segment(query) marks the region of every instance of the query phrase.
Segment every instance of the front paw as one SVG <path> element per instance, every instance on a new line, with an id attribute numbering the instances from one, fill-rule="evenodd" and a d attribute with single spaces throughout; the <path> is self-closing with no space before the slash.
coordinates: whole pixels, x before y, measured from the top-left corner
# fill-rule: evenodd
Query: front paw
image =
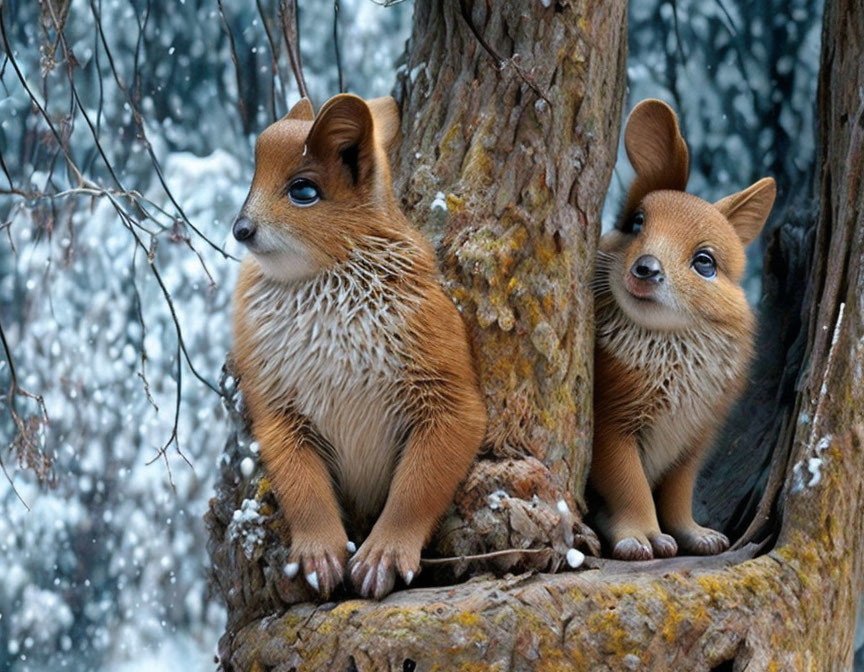
<path id="1" fill-rule="evenodd" d="M 639 560 L 649 560 L 653 558 L 653 553 L 647 538 L 641 538 L 634 536 L 630 536 L 619 540 L 614 544 L 612 554 L 615 559 L 632 561 Z"/>
<path id="2" fill-rule="evenodd" d="M 419 571 L 422 540 L 412 540 L 396 533 L 380 533 L 374 528 L 370 535 L 351 559 L 350 564 L 351 581 L 356 590 L 364 597 L 379 600 L 393 590 L 397 571 L 408 586 Z"/>
<path id="3" fill-rule="evenodd" d="M 284 572 L 289 579 L 293 579 L 301 570 L 306 583 L 326 599 L 342 581 L 348 552 L 348 541 L 344 531 L 327 535 L 308 535 L 298 534 L 293 537 L 289 559 L 289 563 L 285 565 Z"/>
<path id="4" fill-rule="evenodd" d="M 728 549 L 730 544 L 729 539 L 723 534 L 715 530 L 697 525 L 673 533 L 683 551 L 696 555 L 712 555 L 720 553 Z"/>
<path id="5" fill-rule="evenodd" d="M 632 561 L 637 560 L 649 560 L 655 558 L 665 558 L 674 556 L 677 552 L 678 547 L 674 538 L 658 531 L 645 534 L 638 534 L 618 540 L 613 546 L 613 558 Z"/>

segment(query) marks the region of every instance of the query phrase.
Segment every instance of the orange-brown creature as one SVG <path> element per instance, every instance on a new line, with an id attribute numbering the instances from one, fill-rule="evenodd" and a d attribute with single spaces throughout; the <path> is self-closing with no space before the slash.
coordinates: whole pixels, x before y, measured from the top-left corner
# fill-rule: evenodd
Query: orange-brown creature
<path id="1" fill-rule="evenodd" d="M 688 151 L 673 110 L 659 100 L 645 100 L 633 110 L 626 127 L 625 146 L 636 176 L 629 190 L 624 213 L 615 230 L 603 236 L 599 248 L 596 273 L 595 434 L 590 482 L 606 504 L 598 519 L 617 559 L 638 559 L 673 556 L 679 549 L 689 553 L 712 554 L 726 549 L 730 543 L 722 533 L 697 525 L 692 516 L 692 494 L 697 473 L 721 423 L 745 386 L 752 349 L 754 318 L 739 283 L 745 268 L 745 246 L 757 237 L 772 207 L 776 190 L 773 179 L 766 178 L 713 204 L 684 192 L 688 177 Z"/>
<path id="2" fill-rule="evenodd" d="M 460 314 L 440 288 L 434 255 L 425 239 L 409 225 L 394 200 L 386 151 L 399 131 L 398 109 L 390 97 L 367 102 L 350 94 L 329 99 L 316 116 L 306 98 L 260 135 L 255 148 L 255 172 L 250 192 L 233 227 L 234 236 L 248 248 L 235 295 L 235 363 L 256 440 L 290 530 L 291 558 L 284 571 L 290 576 L 302 570 L 307 582 L 326 598 L 343 579 L 351 543 L 345 529 L 366 539 L 350 560 L 350 577 L 357 592 L 378 599 L 392 590 L 397 572 L 408 584 L 419 570 L 420 554 L 477 452 L 484 435 L 486 416 Z"/>

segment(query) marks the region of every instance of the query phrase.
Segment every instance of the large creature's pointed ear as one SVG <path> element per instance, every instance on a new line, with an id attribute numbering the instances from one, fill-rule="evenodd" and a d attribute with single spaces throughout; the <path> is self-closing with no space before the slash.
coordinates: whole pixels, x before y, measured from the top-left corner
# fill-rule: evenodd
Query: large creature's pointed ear
<path id="1" fill-rule="evenodd" d="M 306 144 L 311 152 L 324 162 L 339 161 L 348 172 L 354 185 L 364 182 L 374 170 L 374 124 L 370 108 L 364 100 L 352 94 L 339 94 L 326 102 L 319 112 L 308 135 Z"/>
<path id="2" fill-rule="evenodd" d="M 398 105 L 392 97 L 388 96 L 369 100 L 367 103 L 373 118 L 376 138 L 385 151 L 390 151 L 398 139 L 400 132 L 400 115 Z"/>
<path id="3" fill-rule="evenodd" d="M 748 244 L 756 238 L 762 229 L 773 206 L 776 195 L 776 185 L 773 178 L 768 177 L 760 180 L 744 190 L 728 196 L 713 204 L 727 219 L 733 227 L 744 245 Z"/>
<path id="4" fill-rule="evenodd" d="M 311 102 L 308 98 L 303 97 L 296 103 L 282 119 L 285 120 L 290 120 L 313 121 L 314 117 L 314 111 Z"/>
<path id="5" fill-rule="evenodd" d="M 689 154 L 687 146 L 681 134 L 676 114 L 666 103 L 655 99 L 648 99 L 639 103 L 630 114 L 625 131 L 625 146 L 629 160 L 636 174 L 628 192 L 626 212 L 630 212 L 648 193 L 658 190 L 685 190 L 689 174 Z"/>

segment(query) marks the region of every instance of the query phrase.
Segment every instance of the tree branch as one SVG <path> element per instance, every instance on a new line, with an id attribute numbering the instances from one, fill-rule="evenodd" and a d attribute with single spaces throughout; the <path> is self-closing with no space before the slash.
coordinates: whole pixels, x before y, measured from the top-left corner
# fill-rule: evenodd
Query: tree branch
<path id="1" fill-rule="evenodd" d="M 299 32 L 298 9 L 296 0 L 280 0 L 280 13 L 283 31 L 290 63 L 300 95 L 309 99 L 309 91 L 304 77 L 299 42 Z"/>

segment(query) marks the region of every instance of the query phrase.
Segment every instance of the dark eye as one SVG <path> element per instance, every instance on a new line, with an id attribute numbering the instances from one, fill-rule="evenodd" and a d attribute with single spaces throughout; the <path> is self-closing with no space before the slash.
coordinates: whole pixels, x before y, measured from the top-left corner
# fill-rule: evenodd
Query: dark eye
<path id="1" fill-rule="evenodd" d="M 321 196 L 318 186 L 310 180 L 304 178 L 300 178 L 293 181 L 288 188 L 288 195 L 293 204 L 302 207 L 307 207 L 313 205 L 319 201 Z"/>
<path id="2" fill-rule="evenodd" d="M 633 234 L 638 234 L 642 230 L 645 220 L 644 213 L 637 211 L 630 216 L 624 223 L 621 229 L 624 233 Z"/>
<path id="3" fill-rule="evenodd" d="M 691 264 L 695 271 L 702 276 L 709 279 L 716 276 L 716 259 L 708 252 L 703 250 L 696 253 L 694 256 Z"/>

